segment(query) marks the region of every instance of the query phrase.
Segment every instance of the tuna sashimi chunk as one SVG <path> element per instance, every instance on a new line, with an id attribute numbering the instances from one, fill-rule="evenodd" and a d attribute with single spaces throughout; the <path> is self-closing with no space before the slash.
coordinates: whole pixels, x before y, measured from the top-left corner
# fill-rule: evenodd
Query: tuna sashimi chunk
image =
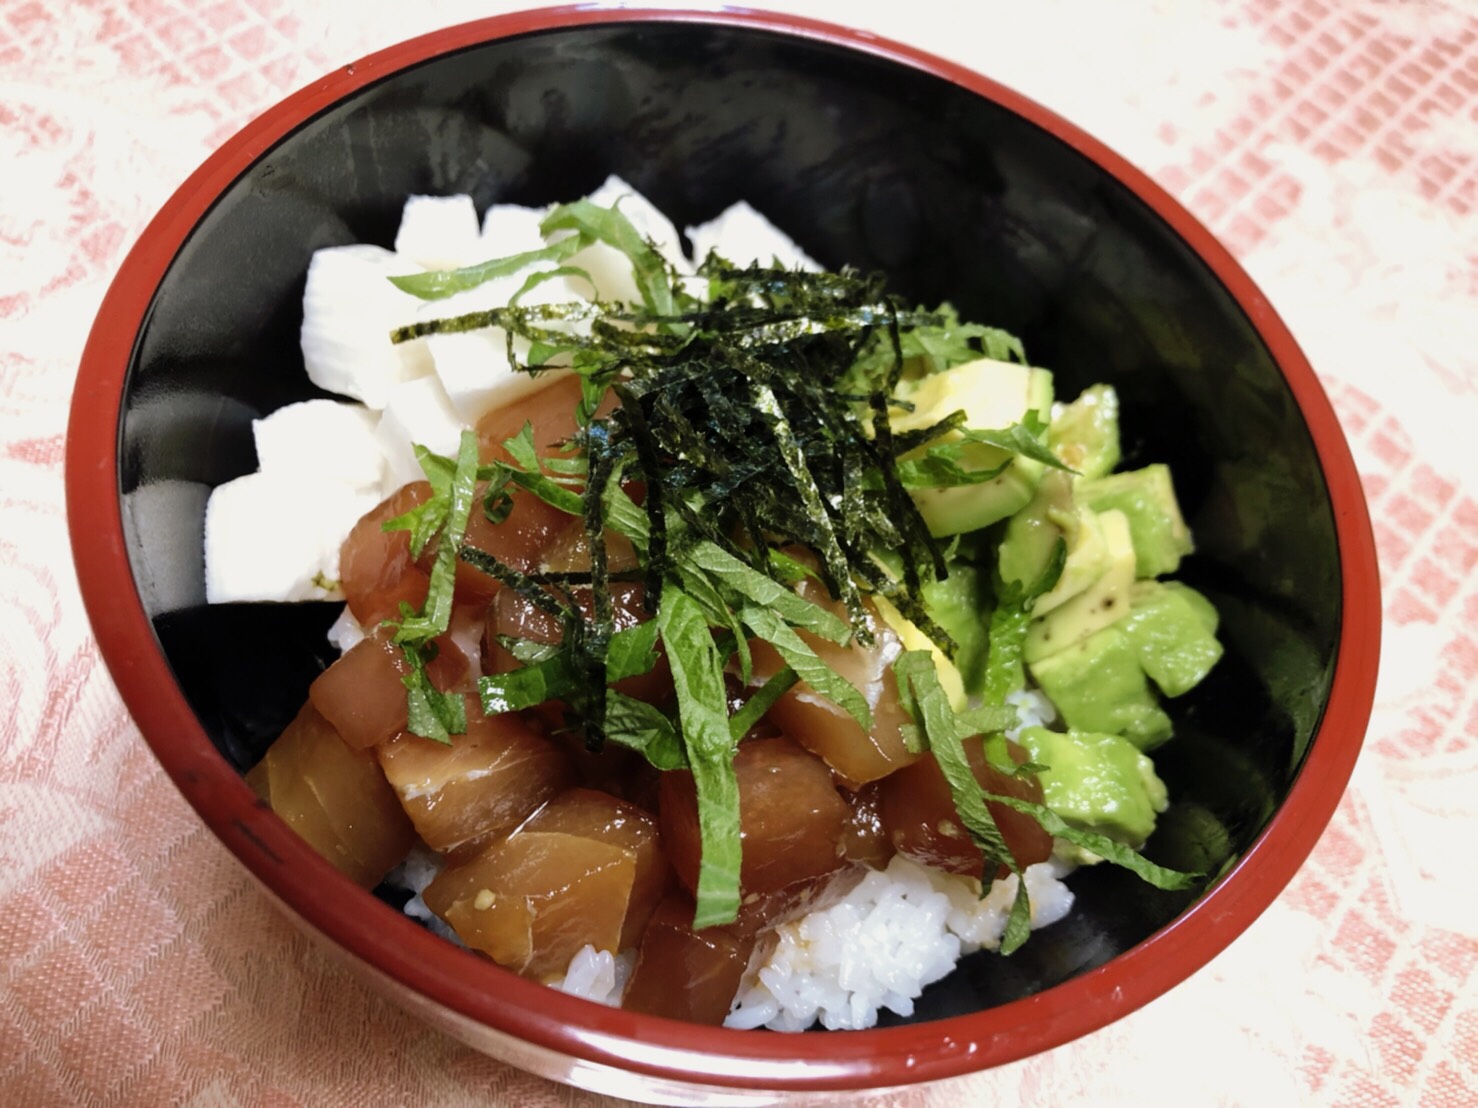
<path id="1" fill-rule="evenodd" d="M 695 908 L 691 897 L 676 889 L 663 899 L 652 915 L 643 934 L 635 967 L 621 1004 L 626 1010 L 720 1026 L 728 1013 L 756 942 L 753 933 L 737 933 L 733 928 L 715 927 L 696 932 L 691 928 Z"/>
<path id="2" fill-rule="evenodd" d="M 383 531 L 382 525 L 430 499 L 432 492 L 429 482 L 421 481 L 405 485 L 360 519 L 342 545 L 340 555 L 340 583 L 351 611 L 357 621 L 366 628 L 373 627 L 383 620 L 398 617 L 402 601 L 418 611 L 425 602 L 430 579 L 411 557 L 409 531 Z"/>
<path id="3" fill-rule="evenodd" d="M 529 820 L 521 831 L 575 835 L 598 842 L 614 844 L 632 853 L 636 867 L 630 899 L 617 950 L 636 945 L 650 915 L 669 883 L 671 870 L 661 844 L 657 820 L 652 814 L 613 796 L 594 789 L 576 787 L 561 793 Z"/>
<path id="4" fill-rule="evenodd" d="M 855 789 L 911 763 L 917 756 L 907 751 L 901 728 L 910 722 L 899 701 L 892 665 L 903 649 L 897 634 L 879 617 L 870 600 L 862 601 L 875 642 L 871 647 L 855 641 L 844 647 L 803 630 L 798 633 L 824 662 L 852 684 L 867 701 L 874 720 L 870 731 L 866 731 L 843 709 L 801 681 L 783 695 L 767 714 L 771 722 L 826 762 L 849 787 Z M 752 643 L 755 682 L 763 681 L 784 665 L 771 645 L 759 641 Z M 848 616 L 843 602 L 830 599 L 824 586 L 809 577 L 798 589 L 802 595 L 844 619 Z"/>
<path id="5" fill-rule="evenodd" d="M 449 746 L 402 731 L 377 749 L 381 766 L 422 839 L 433 849 L 444 853 L 512 830 L 573 781 L 574 774 L 566 753 L 557 745 L 533 730 L 515 713 L 484 716 L 476 697 L 467 697 L 467 734 L 453 736 Z"/>
<path id="6" fill-rule="evenodd" d="M 956 809 L 948 782 L 931 753 L 881 782 L 884 823 L 895 850 L 918 863 L 979 879 L 985 878 L 982 852 L 975 846 Z M 1032 817 L 993 802 L 986 805 L 1019 867 L 1047 860 L 1052 851 L 1052 838 Z M 1042 788 L 1034 774 L 1010 775 L 988 764 L 979 739 L 970 739 L 964 745 L 974 776 L 985 791 L 1042 803 Z M 1018 764 L 1026 760 L 1025 750 L 1013 743 L 1009 751 Z"/>
<path id="7" fill-rule="evenodd" d="M 404 858 L 416 838 L 413 829 L 373 755 L 350 749 L 310 703 L 306 704 L 246 778 L 279 816 L 327 860 L 361 886 L 371 888 Z"/>
<path id="8" fill-rule="evenodd" d="M 742 851 L 740 886 L 745 898 L 771 893 L 833 872 L 843 864 L 843 841 L 850 815 L 825 764 L 790 738 L 753 739 L 740 745 L 733 761 L 739 790 Z M 660 789 L 660 826 L 675 872 L 690 892 L 696 889 L 701 854 L 696 794 L 691 773 L 683 769 L 663 774 Z"/>
<path id="9" fill-rule="evenodd" d="M 356 749 L 364 749 L 386 741 L 407 726 L 407 690 L 401 678 L 410 670 L 400 647 L 392 642 L 393 629 L 382 627 L 350 649 L 312 682 L 308 695 L 312 704 L 335 728 L 346 743 Z M 432 685 L 445 692 L 457 687 L 468 674 L 468 659 L 447 635 L 435 640 L 436 655 L 426 666 Z"/>
<path id="10" fill-rule="evenodd" d="M 497 841 L 466 862 L 445 868 L 422 894 L 427 905 L 447 922 L 464 942 L 508 968 L 542 981 L 563 977 L 571 958 L 585 946 L 616 952 L 637 871 L 636 854 L 613 842 L 599 842 L 581 835 L 520 830 Z"/>

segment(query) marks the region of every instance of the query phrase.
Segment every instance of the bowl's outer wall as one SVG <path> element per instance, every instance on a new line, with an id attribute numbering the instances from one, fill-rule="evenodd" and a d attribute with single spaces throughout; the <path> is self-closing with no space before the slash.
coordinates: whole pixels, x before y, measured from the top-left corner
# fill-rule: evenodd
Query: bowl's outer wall
<path id="1" fill-rule="evenodd" d="M 216 746 L 239 768 L 250 764 L 300 704 L 308 682 L 330 656 L 320 634 L 334 614 L 327 606 L 204 608 L 200 544 L 207 489 L 255 467 L 250 420 L 315 391 L 303 375 L 297 339 L 304 271 L 313 249 L 345 242 L 390 242 L 406 194 L 470 191 L 481 208 L 494 200 L 537 204 L 578 196 L 615 171 L 648 195 L 681 226 L 709 218 L 735 199 L 749 199 L 824 263 L 886 270 L 894 289 L 927 305 L 948 297 L 968 316 L 1020 333 L 1034 362 L 1053 368 L 1063 398 L 1094 380 L 1113 381 L 1124 399 L 1127 465 L 1170 462 L 1200 549 L 1182 575 L 1218 602 L 1228 655 L 1205 686 L 1171 705 L 1180 735 L 1156 757 L 1176 801 L 1150 851 L 1165 860 L 1219 863 L 1250 845 L 1291 787 L 1328 693 L 1341 622 L 1340 551 L 1319 458 L 1291 390 L 1235 298 L 1161 217 L 1095 163 L 1030 122 L 950 81 L 823 42 L 741 27 L 682 22 L 575 26 L 472 47 L 366 86 L 291 132 L 223 193 L 180 250 L 151 303 L 124 390 L 119 463 L 123 524 L 140 597 L 185 693 Z M 945 1017 L 1035 994 L 1125 952 L 1172 920 L 1187 903 L 1103 866 L 1074 878 L 1079 910 L 1007 961 L 979 955 L 921 999 L 915 1021 Z M 968 1058 L 916 1077 L 972 1068 Z M 1373 578 L 1373 557 L 1362 547 L 1362 572 Z"/>

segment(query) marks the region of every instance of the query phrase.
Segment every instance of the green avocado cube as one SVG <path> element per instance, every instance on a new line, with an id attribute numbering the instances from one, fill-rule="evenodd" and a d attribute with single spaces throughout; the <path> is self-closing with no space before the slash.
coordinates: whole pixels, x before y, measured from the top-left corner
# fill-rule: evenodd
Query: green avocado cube
<path id="1" fill-rule="evenodd" d="M 1167 697 L 1180 696 L 1201 682 L 1224 652 L 1214 633 L 1215 610 L 1201 595 L 1183 584 L 1173 588 L 1153 581 L 1136 582 L 1130 594 L 1130 613 L 1120 626 L 1144 671 Z M 1204 608 L 1211 608 L 1213 623 L 1208 629 Z"/>
<path id="2" fill-rule="evenodd" d="M 964 562 L 951 562 L 946 579 L 929 582 L 922 587 L 921 598 L 926 611 L 954 641 L 958 648 L 954 658 L 967 694 L 978 695 L 984 688 L 986 664 L 989 652 L 989 622 L 993 599 L 989 578 L 979 569 Z"/>
<path id="3" fill-rule="evenodd" d="M 1174 593 L 1182 598 L 1193 610 L 1208 633 L 1215 635 L 1219 625 L 1219 614 L 1212 602 L 1199 592 L 1179 581 L 1170 580 L 1155 582 L 1159 587 Z"/>
<path id="4" fill-rule="evenodd" d="M 1021 729 L 1019 741 L 1028 751 L 1031 761 L 1049 767 L 1038 774 L 1046 806 L 1077 828 L 1099 833 L 1137 848 L 1147 840 L 1155 828 L 1157 815 L 1168 806 L 1167 790 L 1154 771 L 1153 762 L 1132 743 L 1119 735 L 1073 730 L 1058 733 L 1038 726 Z"/>
<path id="5" fill-rule="evenodd" d="M 1135 580 L 1136 559 L 1129 525 L 1123 513 L 1116 511 L 1097 513 L 1084 509 L 1085 531 L 1090 523 L 1101 536 L 1103 567 L 1092 583 L 1039 618 L 1033 618 L 1024 645 L 1024 658 L 1030 663 L 1063 650 L 1126 617 L 1129 612 L 1129 595 Z M 1035 617 L 1040 609 L 1040 600 L 1032 612 Z"/>
<path id="6" fill-rule="evenodd" d="M 1030 504 L 1009 518 L 999 549 L 998 562 L 1001 580 L 1028 585 L 1036 582 L 1046 568 L 1058 540 L 1064 540 L 1066 557 L 1060 576 L 1051 590 L 1035 599 L 1032 615 L 1040 618 L 1092 586 L 1108 569 L 1112 558 L 1096 513 L 1076 506 L 1073 490 L 1076 479 L 1064 470 L 1050 470 L 1043 475 Z"/>
<path id="7" fill-rule="evenodd" d="M 1129 521 L 1139 578 L 1151 578 L 1174 572 L 1183 556 L 1193 551 L 1193 541 L 1180 511 L 1168 467 L 1162 464 L 1153 465 L 1078 483 L 1077 492 L 1080 502 L 1097 511 L 1116 509 L 1123 512 Z"/>
<path id="8" fill-rule="evenodd" d="M 1122 735 L 1144 752 L 1167 740 L 1173 731 L 1171 721 L 1160 707 L 1129 641 L 1118 626 L 1109 626 L 1065 649 L 1028 663 L 1032 675 L 1071 729 Z"/>
<path id="9" fill-rule="evenodd" d="M 1063 463 L 1085 478 L 1101 477 L 1111 473 L 1120 460 L 1119 401 L 1115 390 L 1108 384 L 1097 384 L 1085 389 L 1072 404 L 1059 406 L 1048 431 L 1048 444 Z"/>
<path id="10" fill-rule="evenodd" d="M 906 383 L 900 390 L 900 397 L 913 405 L 912 411 L 900 411 L 891 418 L 892 430 L 900 434 L 925 428 L 958 411 L 965 411 L 967 429 L 1001 430 L 1023 421 L 1029 411 L 1038 412 L 1045 421 L 1052 404 L 1052 375 L 1048 370 L 982 358 Z M 1005 467 L 993 477 L 972 484 L 912 490 L 912 498 L 931 534 L 940 537 L 967 533 L 990 525 L 1017 512 L 1030 501 L 1045 468 L 1042 463 L 986 443 L 974 442 L 961 446 L 961 467 L 981 473 Z M 914 454 L 927 452 L 927 444 Z"/>

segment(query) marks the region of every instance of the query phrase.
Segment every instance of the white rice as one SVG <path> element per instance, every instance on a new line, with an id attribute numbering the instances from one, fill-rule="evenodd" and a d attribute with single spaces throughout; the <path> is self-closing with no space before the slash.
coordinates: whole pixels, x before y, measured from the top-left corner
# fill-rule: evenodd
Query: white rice
<path id="1" fill-rule="evenodd" d="M 409 891 L 413 894 L 402 910 L 408 916 L 422 923 L 434 933 L 459 946 L 466 947 L 453 929 L 431 910 L 424 901 L 422 894 L 443 867 L 444 862 L 440 855 L 418 842 L 403 861 L 384 878 L 384 883 L 392 888 Z"/>
<path id="2" fill-rule="evenodd" d="M 606 951 L 597 951 L 594 946 L 587 944 L 572 958 L 563 980 L 551 982 L 551 986 L 565 993 L 578 996 L 612 1007 L 618 1007 L 635 963 L 636 950 L 632 949 L 616 954 Z"/>
<path id="3" fill-rule="evenodd" d="M 885 871 L 871 871 L 839 902 L 776 928 L 773 948 L 759 965 L 750 967 L 725 1026 L 799 1032 L 818 1021 L 828 1029 L 861 1029 L 874 1026 L 883 1007 L 907 1017 L 924 988 L 952 972 L 963 955 L 982 948 L 997 949 L 1017 890 L 1015 875 L 994 883 L 986 897 L 979 897 L 977 883 L 894 856 Z M 1061 880 L 1071 865 L 1055 860 L 1028 867 L 1025 873 L 1035 929 L 1062 919 L 1071 908 L 1073 895 Z"/>
<path id="4" fill-rule="evenodd" d="M 1016 708 L 1019 720 L 1017 726 L 1004 732 L 1009 739 L 1018 739 L 1021 729 L 1031 726 L 1039 726 L 1051 724 L 1057 719 L 1057 712 L 1049 699 L 1038 690 L 1026 688 L 1007 694 L 1006 701 L 1008 705 Z"/>

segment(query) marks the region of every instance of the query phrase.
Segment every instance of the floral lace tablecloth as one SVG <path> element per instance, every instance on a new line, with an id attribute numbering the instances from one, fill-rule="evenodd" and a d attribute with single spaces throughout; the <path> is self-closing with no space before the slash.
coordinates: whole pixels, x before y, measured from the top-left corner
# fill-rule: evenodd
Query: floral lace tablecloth
<path id="1" fill-rule="evenodd" d="M 1478 147 L 1478 8 L 1469 3 L 1286 0 L 982 3 L 812 3 L 790 8 L 879 32 L 963 62 L 1023 91 L 1086 127 L 1148 171 L 1230 244 L 1302 342 L 1341 416 L 1369 495 L 1384 576 L 1386 635 L 1375 715 L 1352 786 L 1312 858 L 1279 901 L 1221 957 L 1173 993 L 1095 1035 L 991 1073 L 872 1100 L 873 1105 L 1031 1104 L 1464 1105 L 1478 1104 L 1478 909 L 1472 853 L 1478 838 Z M 0 596 L 0 684 L 0 1100 L 7 1104 L 601 1104 L 601 1098 L 553 1085 L 470 1052 L 373 997 L 289 926 L 192 815 L 142 744 L 101 662 L 77 595 L 63 520 L 62 461 L 68 400 L 86 328 L 123 254 L 167 196 L 216 145 L 277 98 L 331 68 L 404 37 L 506 8 L 457 0 L 306 4 L 280 0 L 0 0 Z"/>

